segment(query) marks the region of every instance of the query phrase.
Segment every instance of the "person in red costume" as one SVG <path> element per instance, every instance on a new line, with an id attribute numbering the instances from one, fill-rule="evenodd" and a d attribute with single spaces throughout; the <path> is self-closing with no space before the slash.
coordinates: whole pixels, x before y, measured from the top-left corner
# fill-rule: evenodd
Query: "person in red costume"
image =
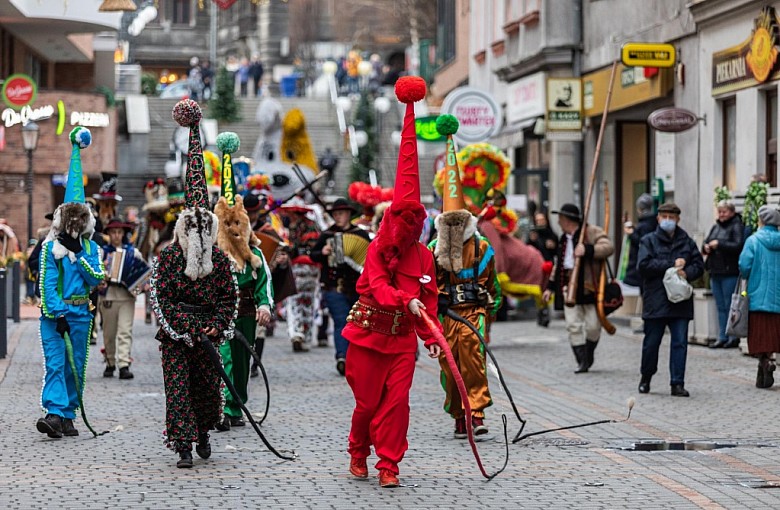
<path id="1" fill-rule="evenodd" d="M 369 246 L 363 272 L 358 280 L 356 289 L 360 297 L 351 310 L 342 334 L 351 343 L 346 360 L 346 379 L 353 392 L 356 404 L 353 412 L 348 451 L 351 455 L 350 474 L 361 479 L 368 478 L 367 459 L 372 443 L 378 458 L 379 482 L 381 487 L 397 487 L 400 462 L 408 448 L 407 433 L 409 422 L 409 393 L 413 379 L 418 336 L 423 340 L 432 358 L 437 358 L 442 351 L 420 316 L 420 309 L 428 310 L 441 332 L 441 324 L 435 319 L 438 291 L 432 253 L 418 241 L 427 215 L 421 204 L 413 103 L 426 97 L 425 81 L 418 77 L 403 77 L 396 83 L 396 96 L 406 107 L 392 204 L 385 213 L 376 238 Z"/>

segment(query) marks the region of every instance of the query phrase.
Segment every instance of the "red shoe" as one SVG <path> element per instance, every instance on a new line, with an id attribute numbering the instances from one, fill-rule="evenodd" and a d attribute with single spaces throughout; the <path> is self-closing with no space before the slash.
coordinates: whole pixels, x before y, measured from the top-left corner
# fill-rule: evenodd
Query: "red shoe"
<path id="1" fill-rule="evenodd" d="M 351 474 L 357 478 L 362 479 L 366 479 L 368 476 L 368 472 L 366 460 L 367 459 L 363 458 L 351 457 L 350 465 L 349 470 Z"/>
<path id="2" fill-rule="evenodd" d="M 464 439 L 468 437 L 467 432 L 465 417 L 455 419 L 455 424 L 454 439 Z"/>
<path id="3" fill-rule="evenodd" d="M 381 469 L 379 473 L 379 481 L 380 487 L 385 488 L 393 488 L 399 486 L 399 481 L 395 474 L 394 474 L 389 470 L 385 469 Z"/>
<path id="4" fill-rule="evenodd" d="M 473 431 L 475 436 L 487 434 L 489 432 L 488 428 L 484 424 L 484 419 L 482 418 L 472 417 L 472 425 Z"/>

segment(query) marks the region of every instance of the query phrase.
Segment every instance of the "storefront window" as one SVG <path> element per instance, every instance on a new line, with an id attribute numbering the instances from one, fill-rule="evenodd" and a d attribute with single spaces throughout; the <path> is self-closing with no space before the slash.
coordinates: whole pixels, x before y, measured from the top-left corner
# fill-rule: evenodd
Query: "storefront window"
<path id="1" fill-rule="evenodd" d="M 778 111 L 778 97 L 777 90 L 771 90 L 766 93 L 766 106 L 767 110 L 766 121 L 766 137 L 767 143 L 766 166 L 765 172 L 770 186 L 775 187 L 778 185 L 777 178 L 777 133 Z"/>
<path id="2" fill-rule="evenodd" d="M 723 170 L 722 181 L 724 186 L 733 191 L 736 190 L 737 184 L 736 173 L 736 100 L 732 98 L 722 102 L 723 114 Z"/>
<path id="3" fill-rule="evenodd" d="M 189 25 L 191 22 L 192 6 L 190 0 L 173 0 L 173 10 L 172 23 L 177 24 L 185 24 Z"/>
<path id="4" fill-rule="evenodd" d="M 534 201 L 537 206 L 545 211 L 549 210 L 549 170 L 550 144 L 542 139 L 534 138 L 531 130 L 526 132 L 525 145 L 517 148 L 515 154 L 515 168 L 513 172 L 515 177 L 515 186 L 514 193 L 526 196 L 529 202 Z"/>

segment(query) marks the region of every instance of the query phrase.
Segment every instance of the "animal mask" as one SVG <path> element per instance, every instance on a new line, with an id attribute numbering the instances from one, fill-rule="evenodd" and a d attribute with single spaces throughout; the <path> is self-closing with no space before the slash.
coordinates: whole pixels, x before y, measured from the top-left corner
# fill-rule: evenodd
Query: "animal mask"
<path id="1" fill-rule="evenodd" d="M 239 271 L 244 271 L 247 261 L 254 270 L 261 266 L 262 260 L 250 250 L 250 246 L 259 246 L 260 242 L 253 233 L 247 212 L 244 207 L 242 197 L 238 195 L 235 199 L 235 206 L 229 207 L 224 197 L 220 198 L 215 207 L 215 212 L 220 224 L 217 240 L 218 247 L 225 252 Z"/>
<path id="2" fill-rule="evenodd" d="M 60 233 L 65 233 L 76 239 L 83 237 L 89 238 L 93 234 L 96 221 L 89 207 L 86 203 L 64 203 L 57 207 L 54 213 L 51 228 L 47 236 L 46 241 L 54 241 L 53 253 L 56 259 L 60 259 L 68 255 L 71 260 L 75 261 L 75 256 L 61 244 L 56 239 Z"/>
<path id="3" fill-rule="evenodd" d="M 209 275 L 213 270 L 212 249 L 217 239 L 219 223 L 217 217 L 209 211 L 199 207 L 185 209 L 179 216 L 176 222 L 173 241 L 178 242 L 182 249 L 186 262 L 184 273 L 193 281 Z"/>

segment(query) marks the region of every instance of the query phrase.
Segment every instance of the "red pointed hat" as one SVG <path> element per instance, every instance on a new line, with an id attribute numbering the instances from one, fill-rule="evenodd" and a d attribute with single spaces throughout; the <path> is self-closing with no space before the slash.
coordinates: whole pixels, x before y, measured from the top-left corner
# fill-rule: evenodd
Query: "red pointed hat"
<path id="1" fill-rule="evenodd" d="M 406 111 L 404 117 L 393 196 L 393 203 L 404 201 L 419 204 L 421 199 L 414 109 L 414 103 L 425 98 L 426 94 L 426 87 L 425 80 L 416 76 L 401 77 L 396 83 L 395 88 L 396 95 L 399 101 L 406 104 Z"/>

